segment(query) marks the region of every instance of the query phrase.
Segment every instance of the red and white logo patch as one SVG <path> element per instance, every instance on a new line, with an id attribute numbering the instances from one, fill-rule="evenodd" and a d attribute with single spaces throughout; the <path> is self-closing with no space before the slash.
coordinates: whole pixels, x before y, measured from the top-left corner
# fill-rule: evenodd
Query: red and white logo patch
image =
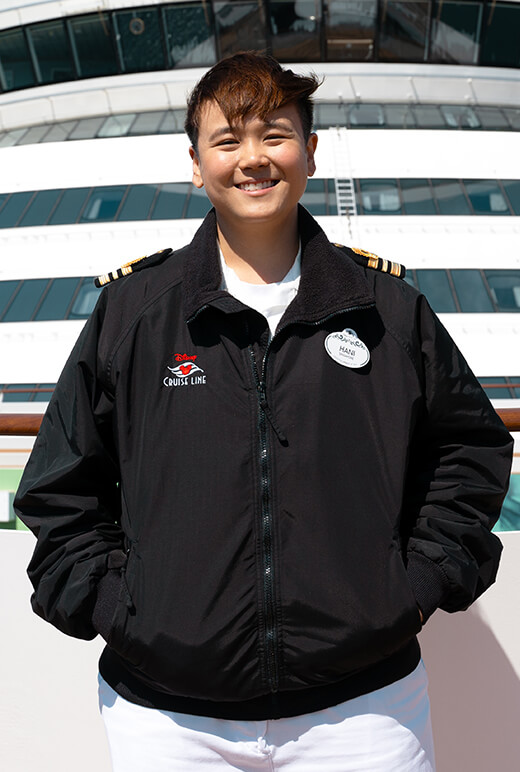
<path id="1" fill-rule="evenodd" d="M 197 359 L 197 355 L 179 354 L 174 354 L 174 360 L 180 363 L 173 367 L 167 365 L 167 369 L 171 372 L 172 376 L 166 376 L 163 380 L 163 385 L 167 387 L 172 387 L 188 385 L 201 385 L 206 383 L 206 377 L 203 369 L 193 360 Z"/>

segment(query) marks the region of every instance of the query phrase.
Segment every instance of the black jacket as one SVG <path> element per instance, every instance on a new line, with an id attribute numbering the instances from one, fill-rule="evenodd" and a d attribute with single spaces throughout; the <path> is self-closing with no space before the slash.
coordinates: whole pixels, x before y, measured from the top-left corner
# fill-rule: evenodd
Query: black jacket
<path id="1" fill-rule="evenodd" d="M 107 286 L 78 340 L 56 388 L 18 492 L 16 511 L 39 538 L 28 570 L 34 589 L 33 610 L 69 635 L 90 639 L 100 632 L 108 643 L 100 663 L 102 674 L 122 696 L 145 705 L 223 717 L 266 718 L 312 711 L 388 684 L 412 670 L 420 655 L 415 637 L 421 626 L 418 605 L 426 619 L 438 606 L 450 612 L 465 608 L 494 581 L 501 547 L 490 529 L 498 516 L 508 480 L 512 441 L 464 360 L 423 297 L 400 279 L 361 267 L 329 242 L 314 220 L 301 209 L 302 269 L 300 288 L 269 344 L 266 319 L 221 290 L 214 212 L 210 213 L 191 244 L 155 266 Z M 348 328 L 371 354 L 364 367 L 344 366 L 341 339 L 329 337 Z M 347 335 L 346 348 L 357 339 Z"/>

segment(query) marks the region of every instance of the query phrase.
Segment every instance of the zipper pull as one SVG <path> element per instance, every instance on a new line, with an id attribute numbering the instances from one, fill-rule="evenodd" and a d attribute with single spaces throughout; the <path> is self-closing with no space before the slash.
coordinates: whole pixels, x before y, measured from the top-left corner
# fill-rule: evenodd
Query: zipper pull
<path id="1" fill-rule="evenodd" d="M 267 418 L 281 444 L 287 445 L 287 439 L 285 435 L 278 425 L 275 418 L 270 409 L 266 399 L 265 386 L 263 383 L 259 383 L 257 387 L 259 402 L 260 406 Z"/>

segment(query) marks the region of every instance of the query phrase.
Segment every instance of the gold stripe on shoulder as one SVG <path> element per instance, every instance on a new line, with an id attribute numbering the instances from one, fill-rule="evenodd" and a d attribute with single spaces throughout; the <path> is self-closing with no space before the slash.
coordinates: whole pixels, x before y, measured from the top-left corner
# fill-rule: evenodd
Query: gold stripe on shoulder
<path id="1" fill-rule="evenodd" d="M 95 286 L 102 287 L 114 281 L 130 274 L 135 270 L 140 270 L 140 268 L 148 265 L 148 263 L 141 266 L 140 264 L 149 257 L 156 257 L 164 254 L 165 259 L 173 251 L 169 248 L 167 249 L 160 250 L 152 255 L 145 255 L 124 264 L 119 268 L 106 274 L 101 275 L 94 280 Z M 156 264 L 152 260 L 150 264 Z"/>

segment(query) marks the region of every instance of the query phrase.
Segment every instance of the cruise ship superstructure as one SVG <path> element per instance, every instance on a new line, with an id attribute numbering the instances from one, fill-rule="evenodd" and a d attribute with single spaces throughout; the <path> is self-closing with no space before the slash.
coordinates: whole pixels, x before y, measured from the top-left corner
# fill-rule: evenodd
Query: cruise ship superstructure
<path id="1" fill-rule="evenodd" d="M 520 2 L 429 2 L 301 0 L 294 2 L 259 0 L 137 3 L 114 0 L 20 3 L 0 0 L 0 410 L 4 412 L 41 412 L 97 296 L 92 278 L 164 247 L 178 248 L 190 240 L 210 206 L 204 194 L 192 187 L 188 140 L 182 132 L 186 94 L 206 69 L 221 56 L 243 49 L 268 49 L 286 65 L 300 72 L 315 71 L 323 80 L 316 98 L 317 170 L 302 201 L 333 241 L 364 249 L 407 266 L 407 279 L 425 293 L 497 406 L 518 406 L 520 396 L 520 55 L 514 30 L 520 28 Z M 11 508 L 12 495 L 31 444 L 27 438 L 3 438 L 0 447 L 0 526 L 16 527 Z M 520 461 L 517 457 L 501 528 L 518 530 L 520 519 Z"/>

